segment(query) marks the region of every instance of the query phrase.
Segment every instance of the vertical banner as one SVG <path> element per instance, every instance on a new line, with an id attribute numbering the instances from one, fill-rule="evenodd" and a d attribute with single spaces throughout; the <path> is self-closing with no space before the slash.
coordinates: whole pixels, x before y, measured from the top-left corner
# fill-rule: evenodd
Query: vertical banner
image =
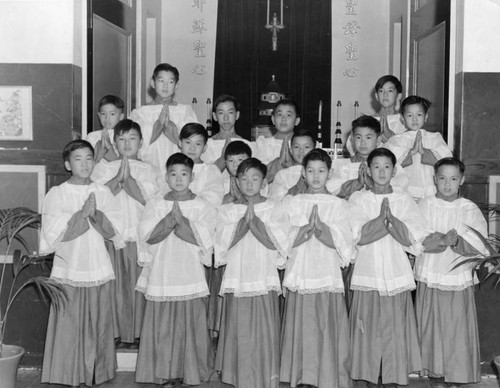
<path id="1" fill-rule="evenodd" d="M 217 16 L 218 0 L 162 0 L 161 55 L 162 62 L 166 62 L 178 68 L 180 73 L 180 81 L 176 96 L 177 101 L 184 104 L 191 104 L 196 101 L 193 106 L 200 122 L 205 125 L 209 107 L 206 102 L 208 98 L 212 99 L 213 92 L 217 22 Z"/>

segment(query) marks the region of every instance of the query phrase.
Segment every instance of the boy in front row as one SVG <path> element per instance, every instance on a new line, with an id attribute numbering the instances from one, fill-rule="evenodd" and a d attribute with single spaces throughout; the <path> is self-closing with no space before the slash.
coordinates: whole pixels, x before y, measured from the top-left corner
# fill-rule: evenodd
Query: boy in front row
<path id="1" fill-rule="evenodd" d="M 289 241 L 289 259 L 287 263 L 283 285 L 287 289 L 285 310 L 282 328 L 282 344 L 280 381 L 289 382 L 291 387 L 304 386 L 312 386 L 320 388 L 346 388 L 352 385 L 349 376 L 349 352 L 350 340 L 347 310 L 343 294 L 344 286 L 341 269 L 350 264 L 353 244 L 349 218 L 349 207 L 346 201 L 330 194 L 325 186 L 331 174 L 331 160 L 327 152 L 321 149 L 313 149 L 302 160 L 302 171 L 307 189 L 302 193 L 285 197 L 282 204 L 282 210 L 287 216 L 289 226 L 284 228 L 293 240 Z"/>
<path id="2" fill-rule="evenodd" d="M 425 250 L 422 256 L 417 257 L 414 270 L 417 282 L 416 312 L 424 373 L 429 376 L 432 387 L 454 387 L 464 384 L 481 382 L 481 373 L 478 328 L 473 286 L 479 282 L 470 264 L 454 268 L 460 261 L 470 257 L 480 257 L 487 252 L 480 238 L 471 228 L 475 229 L 482 237 L 487 237 L 487 223 L 480 209 L 472 202 L 460 196 L 459 191 L 464 181 L 465 165 L 455 158 L 443 158 L 434 165 L 437 195 L 424 198 L 419 204 L 425 219 L 428 234 L 423 243 Z"/>
<path id="3" fill-rule="evenodd" d="M 205 275 L 204 266 L 211 266 L 213 246 L 212 240 L 217 216 L 216 209 L 205 200 L 194 194 L 188 187 L 193 179 L 193 160 L 184 154 L 176 153 L 168 159 L 166 167 L 167 172 L 165 178 L 171 190 L 163 197 L 157 197 L 148 202 L 138 227 L 139 239 L 149 254 L 141 264 L 144 266 L 137 284 L 137 290 L 145 294 L 146 304 L 137 363 L 136 382 L 164 384 L 170 387 L 180 385 L 181 381 L 189 385 L 198 385 L 209 379 L 209 340 L 207 322 L 206 298 L 209 293 Z"/>
<path id="4" fill-rule="evenodd" d="M 134 290 L 140 273 L 140 268 L 137 263 L 142 260 L 141 254 L 138 250 L 137 226 L 147 200 L 159 192 L 160 171 L 150 164 L 138 159 L 138 153 L 143 141 L 141 129 L 138 124 L 127 119 L 119 122 L 115 126 L 113 139 L 121 159 L 109 162 L 104 159 L 97 163 L 91 176 L 94 181 L 108 186 L 122 210 L 117 228 L 126 243 L 125 248 L 114 251 L 111 257 L 116 278 L 115 289 L 118 331 L 115 335 L 123 343 L 118 347 L 129 346 L 137 348 L 143 314 L 144 302 L 143 296 Z"/>
<path id="5" fill-rule="evenodd" d="M 121 210 L 111 192 L 106 186 L 92 182 L 90 177 L 94 166 L 94 150 L 89 142 L 82 140 L 74 140 L 67 144 L 62 152 L 65 168 L 72 173 L 69 180 L 50 189 L 44 200 L 40 241 L 40 254 L 55 253 L 50 277 L 56 282 L 60 283 L 67 294 L 68 300 L 63 309 L 58 310 L 51 306 L 46 337 L 41 382 L 74 386 L 100 384 L 113 378 L 115 374 L 116 362 L 112 305 L 114 296 L 112 283 L 115 278 L 111 261 L 104 240 L 113 240 L 117 249 L 124 247 L 123 239 L 116 232 Z"/>

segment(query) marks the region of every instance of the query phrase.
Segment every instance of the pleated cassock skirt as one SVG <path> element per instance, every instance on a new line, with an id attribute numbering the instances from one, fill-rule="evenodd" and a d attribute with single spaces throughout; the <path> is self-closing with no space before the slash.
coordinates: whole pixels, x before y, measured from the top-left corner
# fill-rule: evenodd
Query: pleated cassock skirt
<path id="1" fill-rule="evenodd" d="M 278 293 L 270 292 L 266 295 L 247 297 L 236 297 L 231 293 L 224 294 L 222 309 L 222 319 L 216 358 L 216 369 L 221 372 L 221 381 L 239 388 L 277 388 L 279 384 L 279 337 L 280 327 L 278 301 Z"/>
<path id="2" fill-rule="evenodd" d="M 209 339 L 207 321 L 207 309 L 208 297 L 183 301 L 165 302 L 146 301 L 146 303 L 136 370 L 136 381 L 142 383 L 149 383 L 164 384 L 167 380 L 182 379 L 184 383 L 191 385 L 198 385 L 208 380 L 211 372 L 208 366 L 209 352 Z"/>
<path id="3" fill-rule="evenodd" d="M 432 377 L 444 377 L 445 382 L 456 383 L 476 383 L 481 381 L 479 340 L 475 300 L 473 286 L 461 291 L 446 291 L 434 288 L 430 288 L 424 283 L 417 284 L 416 312 L 418 331 L 421 348 L 424 373 Z"/>
<path id="4" fill-rule="evenodd" d="M 130 343 L 134 342 L 134 339 L 140 337 L 142 321 L 144 312 L 145 302 L 144 295 L 135 289 L 141 270 L 137 263 L 137 248 L 135 242 L 127 242 L 125 248 L 118 250 L 113 249 L 110 255 L 116 279 L 114 285 L 116 320 L 117 331 L 114 337 L 120 337 L 122 342 Z"/>
<path id="5" fill-rule="evenodd" d="M 346 306 L 343 294 L 327 292 L 312 294 L 299 294 L 295 292 L 288 292 L 285 298 L 286 302 L 284 320 L 282 327 L 282 342 L 280 380 L 289 383 L 292 388 L 302 384 L 308 384 L 320 388 L 346 388 L 353 385 L 349 375 L 350 363 L 350 340 L 349 325 Z"/>
<path id="6" fill-rule="evenodd" d="M 422 371 L 422 366 L 417 333 L 416 320 L 410 291 L 403 292 L 392 296 L 382 296 L 376 291 L 362 291 L 354 290 L 350 318 L 352 367 L 351 368 L 351 378 L 355 380 L 365 380 L 377 384 L 381 375 L 383 384 L 389 384 L 408 385 L 409 373 Z"/>
<path id="7" fill-rule="evenodd" d="M 112 286 L 113 280 L 100 286 L 92 287 L 74 287 L 63 285 L 68 295 L 68 302 L 63 309 L 57 311 L 51 306 L 47 330 L 41 382 L 46 383 L 78 386 L 83 383 L 88 386 L 105 382 L 114 378 L 116 367 L 116 358 L 114 340 L 112 311 L 110 307 L 113 299 Z"/>

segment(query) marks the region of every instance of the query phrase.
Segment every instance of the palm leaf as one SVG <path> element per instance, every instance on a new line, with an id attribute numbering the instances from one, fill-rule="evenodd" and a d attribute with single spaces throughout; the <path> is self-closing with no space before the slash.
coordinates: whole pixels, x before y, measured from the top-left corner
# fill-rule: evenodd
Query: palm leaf
<path id="1" fill-rule="evenodd" d="M 26 228 L 31 228 L 38 229 L 40 226 L 41 215 L 36 212 L 28 208 L 22 207 L 18 207 L 16 208 L 0 209 L 0 241 L 6 240 L 9 247 L 13 240 L 17 240 L 29 250 L 25 241 L 19 234 L 20 231 Z"/>

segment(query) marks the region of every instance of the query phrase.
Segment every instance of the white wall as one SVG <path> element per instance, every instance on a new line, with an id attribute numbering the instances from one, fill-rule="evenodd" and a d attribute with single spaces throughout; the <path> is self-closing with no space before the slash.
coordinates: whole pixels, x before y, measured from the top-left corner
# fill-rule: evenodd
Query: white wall
<path id="1" fill-rule="evenodd" d="M 203 8 L 196 7 L 192 1 L 180 0 L 163 0 L 162 4 L 161 47 L 161 60 L 177 67 L 180 73 L 180 83 L 175 99 L 181 103 L 190 104 L 195 96 L 198 102 L 196 111 L 199 121 L 204 124 L 207 118 L 206 99 L 212 97 L 213 93 L 217 16 L 218 0 L 199 1 Z M 196 57 L 193 44 L 197 39 L 206 44 L 203 57 Z M 201 33 L 193 33 L 193 21 L 202 19 L 206 30 Z M 204 74 L 196 74 L 195 66 L 204 70 Z M 152 73 L 153 69 L 148 69 L 148 78 Z"/>
<path id="2" fill-rule="evenodd" d="M 82 4 L 86 4 L 84 0 L 0 0 L 0 63 L 72 63 L 81 66 L 82 58 L 81 32 L 83 23 Z M 80 35 L 76 35 L 80 29 Z"/>
<path id="3" fill-rule="evenodd" d="M 463 72 L 500 72 L 500 0 L 460 0 L 464 2 L 463 43 Z"/>
<path id="4" fill-rule="evenodd" d="M 358 114 L 374 114 L 374 109 L 372 105 L 373 97 L 373 91 L 376 80 L 389 72 L 390 48 L 392 44 L 390 40 L 390 0 L 359 1 L 355 7 L 356 15 L 347 15 L 346 0 L 332 0 L 332 132 L 336 131 L 334 125 L 337 121 L 336 106 L 338 100 L 342 101 L 341 118 L 344 141 L 350 129 L 350 125 L 354 117 L 354 103 L 357 99 L 359 106 Z M 350 43 L 356 44 L 358 60 L 347 60 L 346 47 Z M 354 36 L 346 35 L 344 27 L 351 21 L 355 21 L 359 28 Z M 353 68 L 358 69 L 355 77 L 344 76 L 345 70 Z"/>

